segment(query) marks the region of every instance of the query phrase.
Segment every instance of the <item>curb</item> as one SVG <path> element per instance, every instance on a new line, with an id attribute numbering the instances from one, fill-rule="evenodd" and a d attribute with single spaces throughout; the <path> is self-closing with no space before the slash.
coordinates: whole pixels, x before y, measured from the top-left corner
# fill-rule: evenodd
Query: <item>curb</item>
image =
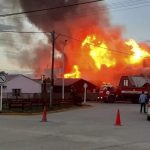
<path id="1" fill-rule="evenodd" d="M 64 108 L 56 110 L 48 110 L 47 112 L 48 114 L 60 112 L 68 111 L 77 109 L 81 109 L 89 107 L 92 107 L 92 105 L 87 104 L 83 104 L 83 105 L 79 107 L 79 106 L 76 107 Z M 0 112 L 0 115 L 12 115 L 25 116 L 40 115 L 44 112 L 42 111 L 40 112 L 31 113 L 33 112 L 29 113 L 25 112 Z"/>

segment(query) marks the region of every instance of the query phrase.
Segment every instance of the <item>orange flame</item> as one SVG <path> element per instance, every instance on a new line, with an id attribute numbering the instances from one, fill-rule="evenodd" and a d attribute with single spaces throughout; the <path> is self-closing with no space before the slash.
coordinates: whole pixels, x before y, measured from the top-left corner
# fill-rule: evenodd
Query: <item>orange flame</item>
<path id="1" fill-rule="evenodd" d="M 150 55 L 150 53 L 149 53 L 140 47 L 136 42 L 137 41 L 132 40 L 134 39 L 130 39 L 124 43 L 127 44 L 125 45 L 131 46 L 131 50 L 133 54 L 130 56 L 129 55 L 129 59 L 125 61 L 127 62 L 126 63 L 132 64 L 141 63 L 145 57 L 149 57 Z"/>
<path id="2" fill-rule="evenodd" d="M 97 79 L 98 80 L 114 83 L 114 81 L 117 81 L 123 75 L 125 75 L 138 74 L 140 70 L 139 68 L 143 67 L 143 62 L 145 58 L 146 57 L 150 57 L 150 52 L 149 54 L 150 47 L 146 45 L 139 44 L 132 40 L 125 41 L 121 39 L 115 39 L 104 38 L 103 35 L 99 36 L 100 35 L 95 33 L 93 34 L 89 34 L 83 38 L 82 42 L 78 44 L 75 44 L 76 47 L 72 47 L 75 49 L 79 49 L 80 50 L 78 54 L 76 55 L 71 55 L 72 46 L 68 57 L 72 56 L 71 59 L 71 64 L 73 67 L 73 71 L 64 75 L 65 78 L 82 78 L 93 79 L 93 81 Z M 121 52 L 119 53 L 115 53 L 113 52 Z M 109 76 L 105 75 L 107 74 L 111 75 Z M 78 65 L 73 65 L 76 64 Z"/>
<path id="3" fill-rule="evenodd" d="M 81 74 L 77 65 L 75 65 L 74 64 L 72 73 L 68 73 L 64 75 L 64 78 L 80 78 L 81 76 Z"/>
<path id="4" fill-rule="evenodd" d="M 105 43 L 98 40 L 96 36 L 97 35 L 89 35 L 89 37 L 88 35 L 82 43 L 82 47 L 88 46 L 87 47 L 87 49 L 91 50 L 89 52 L 89 54 L 94 61 L 96 67 L 100 70 L 102 65 L 106 65 L 107 67 L 111 67 L 115 65 L 116 64 L 116 60 L 112 57 L 111 52 L 108 48 L 108 47 Z"/>

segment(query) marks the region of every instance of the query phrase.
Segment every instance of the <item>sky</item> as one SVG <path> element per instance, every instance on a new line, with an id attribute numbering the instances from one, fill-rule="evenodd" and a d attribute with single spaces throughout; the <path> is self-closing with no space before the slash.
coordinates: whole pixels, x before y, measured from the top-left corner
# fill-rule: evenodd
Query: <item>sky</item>
<path id="1" fill-rule="evenodd" d="M 128 0 L 106 0 L 106 1 L 110 7 L 109 12 L 110 10 L 110 15 L 112 23 L 116 25 L 120 25 L 124 27 L 125 28 L 124 37 L 127 38 L 133 38 L 138 41 L 150 41 L 149 32 L 150 34 L 150 20 L 147 18 L 149 18 L 150 4 L 149 0 L 144 0 L 142 1 L 138 4 L 137 0 L 130 1 L 130 3 L 128 3 Z M 115 3 L 117 2 L 127 2 L 124 7 L 120 8 L 116 6 L 112 7 L 114 2 Z M 128 5 L 128 7 L 125 6 Z M 137 5 L 134 5 L 135 4 Z"/>
<path id="2" fill-rule="evenodd" d="M 138 42 L 144 41 L 148 43 L 150 40 L 149 34 L 150 32 L 150 23 L 149 16 L 150 4 L 149 0 L 144 0 L 142 1 L 138 0 L 104 0 L 107 6 L 110 20 L 113 25 L 120 26 L 123 30 L 123 37 L 128 39 L 131 38 L 135 39 Z M 32 45 L 36 45 L 40 42 L 47 44 L 49 42 L 48 41 L 47 37 L 43 34 L 36 34 L 32 35 L 32 37 L 29 35 L 24 35 L 20 36 L 19 34 L 4 33 L 0 33 L 0 70 L 3 71 L 10 73 L 19 73 L 28 74 L 32 73 L 32 69 L 30 69 L 26 66 L 22 65 L 21 66 L 17 60 L 19 55 L 23 52 L 23 54 L 28 56 L 29 57 L 33 57 L 29 55 L 33 51 L 33 49 Z M 18 15 L 20 16 L 5 17 L 1 17 L 0 20 L 0 31 L 8 30 L 19 31 L 41 31 L 35 25 L 31 24 L 27 18 L 23 15 Z M 0 15 L 10 13 L 23 11 L 20 5 L 19 0 L 0 0 Z M 29 53 L 24 53 L 25 50 L 29 52 L 31 52 Z"/>

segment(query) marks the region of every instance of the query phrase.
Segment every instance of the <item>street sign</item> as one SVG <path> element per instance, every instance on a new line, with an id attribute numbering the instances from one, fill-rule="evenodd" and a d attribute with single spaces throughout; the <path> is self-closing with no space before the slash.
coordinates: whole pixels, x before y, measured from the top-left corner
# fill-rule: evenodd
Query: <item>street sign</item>
<path id="1" fill-rule="evenodd" d="M 6 76 L 5 72 L 0 72 L 0 112 L 2 112 L 2 108 L 3 100 L 2 96 L 3 92 L 2 93 L 3 87 L 3 85 L 6 81 Z"/>
<path id="2" fill-rule="evenodd" d="M 84 83 L 83 87 L 86 88 L 88 87 L 88 84 L 86 83 Z"/>
<path id="3" fill-rule="evenodd" d="M 4 74 L 0 74 L 0 84 L 7 82 L 6 81 L 6 75 Z"/>

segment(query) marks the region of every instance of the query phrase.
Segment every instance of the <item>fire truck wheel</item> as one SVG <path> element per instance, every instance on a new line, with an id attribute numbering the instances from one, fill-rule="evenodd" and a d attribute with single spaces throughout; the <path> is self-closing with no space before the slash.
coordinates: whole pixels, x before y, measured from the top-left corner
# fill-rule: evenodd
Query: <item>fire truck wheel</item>
<path id="1" fill-rule="evenodd" d="M 147 116 L 147 120 L 150 121 L 150 116 Z"/>
<path id="2" fill-rule="evenodd" d="M 108 102 L 113 103 L 115 102 L 115 96 L 113 95 L 109 95 L 108 98 Z"/>
<path id="3" fill-rule="evenodd" d="M 107 103 L 107 98 L 105 96 L 102 100 L 103 103 Z"/>
<path id="4" fill-rule="evenodd" d="M 122 95 L 117 95 L 116 97 L 116 101 L 123 101 L 124 99 Z"/>

